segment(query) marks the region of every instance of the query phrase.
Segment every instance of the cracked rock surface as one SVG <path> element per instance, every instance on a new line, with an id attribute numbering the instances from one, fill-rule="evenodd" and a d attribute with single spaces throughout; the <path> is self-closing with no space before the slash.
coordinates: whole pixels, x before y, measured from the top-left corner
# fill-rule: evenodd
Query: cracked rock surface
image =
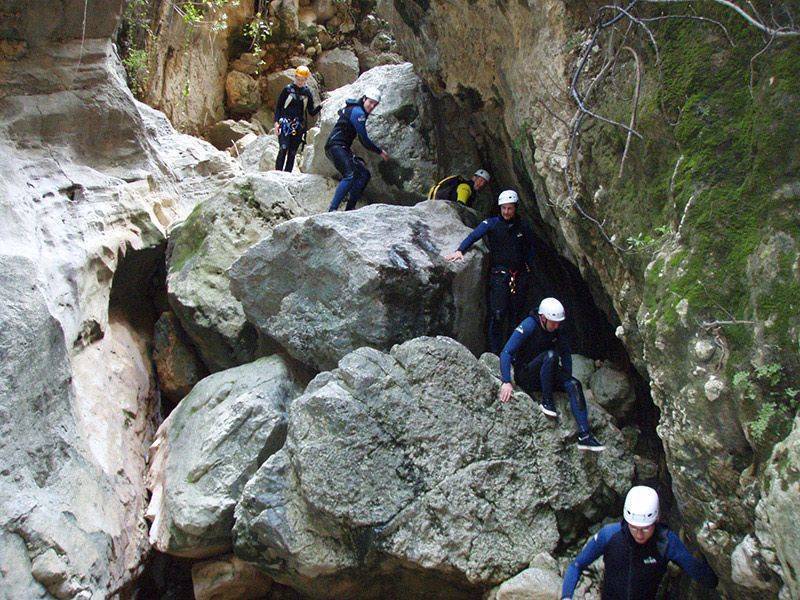
<path id="1" fill-rule="evenodd" d="M 442 201 L 427 201 L 412 207 L 373 205 L 353 212 L 324 214 L 295 219 L 279 225 L 235 262 L 228 272 L 233 293 L 241 302 L 248 321 L 257 327 L 262 334 L 278 342 L 294 358 L 318 370 L 333 369 L 341 358 L 362 345 L 388 350 L 392 345 L 423 335 L 447 335 L 456 338 L 476 353 L 481 351 L 484 342 L 483 317 L 485 300 L 482 280 L 485 258 L 482 244 L 471 250 L 462 262 L 448 263 L 441 255 L 453 251 L 470 230 L 461 220 L 468 211 Z"/>
<path id="2" fill-rule="evenodd" d="M 459 343 L 447 337 L 421 337 L 394 347 L 389 353 L 363 347 L 341 359 L 338 369 L 318 375 L 291 405 L 286 446 L 263 464 L 247 485 L 235 513 L 235 553 L 258 565 L 276 579 L 315 597 L 378 597 L 410 578 L 437 580 L 442 597 L 472 596 L 519 572 L 540 552 L 552 552 L 565 532 L 609 514 L 632 480 L 633 466 L 611 417 L 597 406 L 591 406 L 592 427 L 608 446 L 604 454 L 584 454 L 576 449 L 574 424 L 568 417 L 555 424 L 537 411 L 529 397 L 518 392 L 513 402 L 503 405 L 497 401 L 498 375 Z M 565 398 L 558 398 L 562 411 L 568 411 Z"/>

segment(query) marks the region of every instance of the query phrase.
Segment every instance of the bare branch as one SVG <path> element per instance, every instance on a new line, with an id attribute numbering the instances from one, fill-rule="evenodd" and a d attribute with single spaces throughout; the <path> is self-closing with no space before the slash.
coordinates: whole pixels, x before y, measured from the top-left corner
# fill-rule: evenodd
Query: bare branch
<path id="1" fill-rule="evenodd" d="M 631 21 L 637 24 L 644 29 L 650 39 L 654 49 L 656 57 L 656 62 L 660 64 L 660 56 L 658 46 L 654 36 L 650 29 L 645 25 L 643 21 L 633 15 L 625 9 L 612 5 L 606 5 L 600 8 L 602 10 L 607 9 L 616 10 L 628 17 Z"/>
<path id="2" fill-rule="evenodd" d="M 636 68 L 636 78 L 635 89 L 632 104 L 632 109 L 630 123 L 631 131 L 634 127 L 638 111 L 638 103 L 640 95 L 641 85 L 641 61 L 639 55 L 629 46 L 622 47 L 633 55 Z M 620 165 L 618 177 L 622 178 L 626 158 L 629 150 L 631 139 L 631 134 L 629 130 L 626 140 L 625 146 Z"/>
<path id="3" fill-rule="evenodd" d="M 753 26 L 765 33 L 775 37 L 795 37 L 800 36 L 800 29 L 795 28 L 793 23 L 790 27 L 783 26 L 769 27 L 762 21 L 752 16 L 739 6 L 730 0 L 711 0 L 717 3 L 733 10 Z M 642 0 L 649 3 L 680 3 L 691 2 L 694 0 Z"/>
<path id="4" fill-rule="evenodd" d="M 770 36 L 770 37 L 765 46 L 750 59 L 750 68 L 749 91 L 752 99 L 754 96 L 753 87 L 755 74 L 754 73 L 754 64 L 756 59 L 768 50 L 774 40 L 774 36 Z"/>
<path id="5" fill-rule="evenodd" d="M 756 322 L 752 320 L 743 320 L 734 319 L 730 320 L 721 320 L 705 321 L 700 324 L 702 328 L 706 329 L 710 329 L 715 328 L 726 325 L 738 325 L 753 324 Z"/>

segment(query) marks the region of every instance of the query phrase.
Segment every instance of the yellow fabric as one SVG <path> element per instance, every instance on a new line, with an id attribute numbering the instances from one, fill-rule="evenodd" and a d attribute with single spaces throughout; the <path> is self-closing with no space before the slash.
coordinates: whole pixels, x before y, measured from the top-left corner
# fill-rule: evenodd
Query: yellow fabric
<path id="1" fill-rule="evenodd" d="M 464 183 L 457 186 L 456 190 L 457 194 L 457 201 L 463 204 L 467 204 L 472 193 L 472 189 L 468 184 Z"/>

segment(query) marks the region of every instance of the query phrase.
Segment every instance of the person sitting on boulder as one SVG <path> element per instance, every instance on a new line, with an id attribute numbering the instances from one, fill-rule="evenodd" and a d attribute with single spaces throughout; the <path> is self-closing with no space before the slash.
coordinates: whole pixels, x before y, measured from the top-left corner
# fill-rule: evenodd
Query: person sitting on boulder
<path id="1" fill-rule="evenodd" d="M 565 317 L 564 306 L 555 298 L 550 297 L 542 300 L 537 311 L 533 311 L 514 331 L 500 354 L 500 365 L 502 384 L 499 394 L 500 402 L 506 402 L 512 397 L 511 368 L 513 363 L 516 382 L 529 396 L 533 397 L 533 390 L 541 391 L 540 409 L 547 417 L 558 418 L 558 413 L 553 402 L 553 390 L 565 391 L 568 395 L 572 412 L 579 428 L 578 449 L 599 452 L 605 448 L 592 434 L 589 426 L 587 406 L 581 384 L 572 374 L 572 360 L 569 342 L 566 333 L 560 329 Z"/>
<path id="2" fill-rule="evenodd" d="M 705 560 L 700 560 L 692 556 L 678 536 L 666 526 L 657 522 L 659 515 L 659 499 L 656 490 L 646 486 L 634 486 L 627 494 L 624 506 L 622 521 L 605 526 L 592 537 L 566 571 L 562 586 L 561 600 L 571 600 L 582 571 L 602 555 L 604 560 L 604 571 L 602 589 L 602 599 L 633 598 L 640 600 L 656 599 L 660 582 L 666 572 L 668 562 L 672 561 L 678 565 L 693 579 L 709 589 L 717 587 L 718 579 Z"/>
<path id="3" fill-rule="evenodd" d="M 385 160 L 389 160 L 389 155 L 370 140 L 366 130 L 366 120 L 381 100 L 381 94 L 376 88 L 367 90 L 361 98 L 347 100 L 344 108 L 339 110 L 338 119 L 326 142 L 325 151 L 327 157 L 341 174 L 342 178 L 336 189 L 328 212 L 336 211 L 344 198 L 349 195 L 346 207 L 348 211 L 354 209 L 371 177 L 364 160 L 354 154 L 351 148 L 356 136 L 366 149 L 380 155 Z"/>
<path id="4" fill-rule="evenodd" d="M 292 171 L 296 154 L 306 132 L 306 113 L 313 116 L 319 113 L 322 105 L 315 106 L 312 93 L 306 85 L 310 72 L 307 66 L 299 66 L 295 71 L 294 81 L 283 88 L 278 98 L 274 115 L 274 130 L 279 139 L 280 146 L 275 165 L 276 170 Z"/>
<path id="5" fill-rule="evenodd" d="M 533 265 L 534 248 L 532 234 L 527 226 L 517 214 L 518 194 L 512 190 L 506 190 L 500 194 L 498 199 L 501 215 L 484 220 L 463 240 L 456 251 L 443 257 L 449 261 L 463 260 L 463 255 L 474 243 L 486 236 L 492 263 L 488 283 L 489 291 L 489 310 L 488 341 L 490 351 L 496 354 L 500 353 L 511 329 L 524 315 L 527 293 L 528 275 Z"/>
<path id="6" fill-rule="evenodd" d="M 471 179 L 467 179 L 459 175 L 455 175 L 445 178 L 430 189 L 428 194 L 427 199 L 440 199 L 456 201 L 467 206 L 471 207 L 474 202 L 475 192 L 482 190 L 491 179 L 490 173 L 483 169 L 478 169 L 474 174 Z"/>

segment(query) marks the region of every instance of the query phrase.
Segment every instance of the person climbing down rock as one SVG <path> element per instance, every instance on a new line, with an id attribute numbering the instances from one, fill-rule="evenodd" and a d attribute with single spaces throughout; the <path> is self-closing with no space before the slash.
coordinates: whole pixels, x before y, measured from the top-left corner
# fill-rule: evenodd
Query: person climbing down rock
<path id="1" fill-rule="evenodd" d="M 471 179 L 467 179 L 459 175 L 453 175 L 442 180 L 431 188 L 426 199 L 441 199 L 455 201 L 471 207 L 474 202 L 475 197 L 475 193 L 484 188 L 491 179 L 490 173 L 483 169 L 478 169 L 474 174 Z"/>
<path id="2" fill-rule="evenodd" d="M 572 359 L 569 341 L 561 326 L 565 318 L 564 306 L 557 299 L 550 297 L 542 300 L 537 311 L 533 311 L 514 331 L 500 354 L 500 365 L 502 384 L 499 394 L 500 402 L 506 402 L 512 397 L 511 368 L 513 363 L 516 381 L 524 391 L 533 398 L 533 390 L 541 391 L 540 410 L 549 417 L 558 418 L 558 413 L 553 402 L 553 390 L 565 391 L 568 395 L 572 412 L 579 428 L 578 449 L 598 452 L 606 449 L 591 433 L 588 418 L 588 410 L 581 384 L 572 374 Z"/>
<path id="3" fill-rule="evenodd" d="M 338 119 L 326 142 L 325 151 L 327 157 L 341 174 L 342 179 L 337 187 L 328 212 L 336 211 L 344 198 L 349 195 L 345 210 L 353 210 L 371 177 L 364 160 L 352 153 L 351 145 L 357 137 L 366 149 L 380 155 L 385 160 L 389 160 L 389 155 L 370 140 L 366 130 L 366 120 L 381 100 L 380 90 L 370 89 L 359 99 L 349 99 L 338 114 Z"/>
<path id="4" fill-rule="evenodd" d="M 528 227 L 517 214 L 518 194 L 512 190 L 506 190 L 499 195 L 498 202 L 501 215 L 484 220 L 464 239 L 456 251 L 444 257 L 449 261 L 462 260 L 465 252 L 480 239 L 486 237 L 491 256 L 491 266 L 488 285 L 489 289 L 489 312 L 488 343 L 490 351 L 496 354 L 500 353 L 511 329 L 524 316 L 529 274 L 533 264 L 534 251 L 532 235 Z"/>
<path id="5" fill-rule="evenodd" d="M 622 521 L 605 526 L 592 537 L 566 571 L 562 587 L 562 600 L 571 600 L 582 571 L 602 555 L 605 567 L 602 588 L 602 599 L 607 600 L 633 598 L 640 600 L 656 599 L 659 585 L 666 571 L 668 562 L 672 561 L 682 568 L 690 577 L 705 587 L 712 589 L 716 587 L 718 579 L 705 560 L 700 560 L 691 555 L 678 536 L 664 525 L 657 523 L 659 512 L 659 499 L 656 490 L 646 486 L 635 486 L 628 492 L 625 502 Z"/>
<path id="6" fill-rule="evenodd" d="M 315 106 L 312 93 L 306 85 L 310 72 L 307 66 L 300 66 L 295 71 L 294 81 L 283 88 L 278 98 L 274 115 L 274 130 L 279 139 L 280 147 L 275 166 L 276 170 L 292 171 L 296 154 L 304 138 L 306 127 L 307 114 L 312 116 L 318 114 L 321 109 L 321 105 Z"/>

